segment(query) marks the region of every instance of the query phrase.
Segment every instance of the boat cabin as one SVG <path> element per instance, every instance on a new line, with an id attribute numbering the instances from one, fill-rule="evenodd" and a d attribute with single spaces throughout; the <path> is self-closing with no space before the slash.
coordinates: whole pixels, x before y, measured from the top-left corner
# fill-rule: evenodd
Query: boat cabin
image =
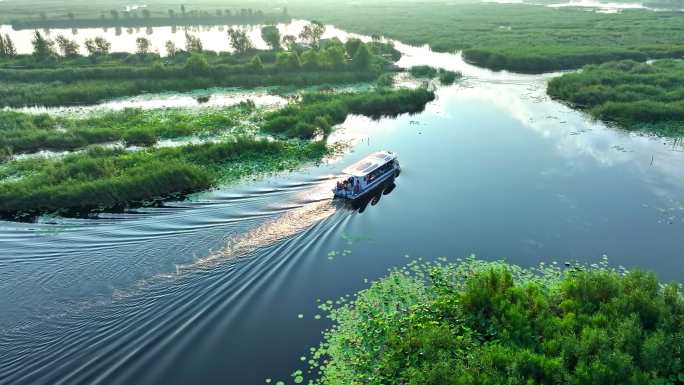
<path id="1" fill-rule="evenodd" d="M 364 195 L 389 179 L 399 175 L 400 169 L 396 154 L 388 151 L 381 151 L 369 155 L 363 159 L 343 170 L 345 177 L 339 181 L 333 191 L 335 196 L 350 199 L 356 199 Z"/>

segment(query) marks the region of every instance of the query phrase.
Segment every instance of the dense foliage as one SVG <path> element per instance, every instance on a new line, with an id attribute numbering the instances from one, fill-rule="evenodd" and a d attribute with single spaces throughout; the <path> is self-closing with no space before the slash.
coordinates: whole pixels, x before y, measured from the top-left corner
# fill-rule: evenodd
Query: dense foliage
<path id="1" fill-rule="evenodd" d="M 36 31 L 34 42 L 36 55 L 0 58 L 0 106 L 44 105 L 49 106 L 72 104 L 94 104 L 106 98 L 129 96 L 147 92 L 180 91 L 220 86 L 228 87 L 232 86 L 247 87 L 281 85 L 300 86 L 371 81 L 387 70 L 389 61 L 398 59 L 391 44 L 376 42 L 368 44 L 360 42 L 353 53 L 337 39 L 326 41 L 325 47 L 287 51 L 259 51 L 252 49 L 245 35 L 233 29 L 232 44 L 238 49 L 236 53 L 202 51 L 195 43 L 185 48 L 192 51 L 174 51 L 173 55 L 165 58 L 153 53 L 109 53 L 103 48 L 107 43 L 94 38 L 91 43 L 93 51 L 89 57 L 73 54 L 62 57 L 56 55 L 52 42 Z"/>
<path id="2" fill-rule="evenodd" d="M 335 326 L 325 333 L 324 341 L 309 362 L 312 370 L 320 372 L 318 384 L 495 385 L 571 384 L 576 385 L 614 385 L 679 384 L 684 382 L 684 367 L 681 354 L 684 347 L 684 302 L 678 285 L 661 286 L 652 273 L 609 269 L 606 265 L 591 267 L 574 266 L 564 269 L 553 266 L 530 270 L 500 262 L 484 262 L 470 258 L 460 263 L 412 263 L 408 267 L 396 270 L 358 294 L 352 302 L 333 308 L 331 300 L 321 307 L 329 311 Z"/>
<path id="3" fill-rule="evenodd" d="M 684 86 L 682 82 L 684 78 L 684 62 L 677 60 L 662 60 L 649 64 L 626 61 L 608 63 L 598 66 L 587 66 L 581 72 L 565 74 L 550 81 L 548 85 L 548 92 L 550 96 L 570 103 L 586 110 L 593 116 L 603 120 L 616 122 L 628 129 L 650 131 L 666 135 L 684 135 Z"/>
<path id="4" fill-rule="evenodd" d="M 433 100 L 435 96 L 433 92 L 423 88 L 413 90 L 405 89 L 396 90 L 382 89 L 375 91 L 335 94 L 317 93 L 305 94 L 301 103 L 291 105 L 266 115 L 263 127 L 265 131 L 290 137 L 311 138 L 317 135 L 327 136 L 331 131 L 333 125 L 344 122 L 348 114 L 360 114 L 375 118 L 379 118 L 383 116 L 395 116 L 402 113 L 414 113 L 422 111 L 427 103 Z"/>
<path id="5" fill-rule="evenodd" d="M 319 19 L 350 31 L 367 34 L 380 34 L 411 44 L 419 45 L 428 44 L 435 50 L 447 52 L 462 50 L 467 61 L 484 67 L 534 73 L 565 69 L 578 68 L 586 64 L 595 64 L 613 60 L 629 59 L 643 61 L 649 58 L 676 58 L 684 55 L 684 32 L 681 28 L 682 16 L 680 12 L 656 12 L 636 10 L 607 15 L 576 8 L 552 8 L 536 5 L 506 4 L 467 4 L 408 2 L 376 2 L 355 6 L 338 2 L 324 1 L 310 6 L 293 8 L 292 13 L 303 17 Z"/>

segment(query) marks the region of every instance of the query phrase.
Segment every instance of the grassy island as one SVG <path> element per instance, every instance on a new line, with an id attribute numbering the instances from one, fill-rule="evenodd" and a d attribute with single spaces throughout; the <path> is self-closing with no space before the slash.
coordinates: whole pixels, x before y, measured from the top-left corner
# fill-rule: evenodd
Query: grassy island
<path id="1" fill-rule="evenodd" d="M 9 148 L 4 154 L 5 163 L 0 163 L 0 215 L 15 218 L 45 213 L 77 214 L 149 204 L 168 197 L 175 197 L 235 181 L 245 176 L 292 169 L 306 162 L 318 161 L 330 151 L 325 140 L 333 125 L 344 121 L 348 114 L 361 114 L 376 118 L 420 111 L 434 96 L 433 92 L 421 88 L 413 90 L 389 90 L 342 93 L 305 94 L 301 101 L 270 113 L 263 113 L 247 102 L 237 106 L 197 111 L 176 109 L 158 111 L 128 110 L 79 119 L 5 112 L 0 115 L 0 130 L 3 144 Z M 219 140 L 196 144 L 181 144 L 176 147 L 152 147 L 159 137 L 171 138 L 202 134 L 224 134 Z M 82 150 L 59 157 L 32 157 L 14 160 L 13 153 L 68 148 Z M 87 146 L 117 140 L 126 145 L 145 145 L 150 147 L 142 148 Z M 275 140 L 260 138 L 260 134 L 277 134 Z"/>
<path id="2" fill-rule="evenodd" d="M 210 52 L 201 49 L 201 42 L 192 36 L 188 36 L 188 47 L 182 51 L 173 51 L 166 58 L 154 53 L 108 53 L 107 41 L 99 40 L 100 48 L 95 48 L 92 54 L 86 57 L 76 53 L 59 55 L 52 48 L 53 43 L 36 31 L 36 39 L 43 39 L 43 46 L 37 46 L 34 55 L 0 56 L 0 106 L 16 107 L 37 105 L 52 106 L 75 104 L 95 104 L 103 99 L 166 91 L 184 91 L 213 87 L 249 87 L 282 85 L 302 86 L 373 81 L 390 68 L 391 60 L 397 60 L 396 52 L 391 45 L 379 42 L 344 44 L 337 40 L 326 42 L 326 46 L 307 49 L 292 45 L 290 50 L 259 51 L 252 48 L 246 36 L 237 32 L 237 39 L 244 39 L 233 44 L 241 50 L 237 52 Z M 67 40 L 65 50 L 69 49 Z"/>
<path id="3" fill-rule="evenodd" d="M 627 61 L 608 63 L 598 66 L 588 66 L 578 73 L 569 73 L 550 81 L 548 85 L 548 95 L 585 110 L 593 116 L 604 121 L 614 122 L 624 129 L 645 131 L 667 136 L 684 136 L 684 88 L 681 83 L 684 78 L 684 63 L 680 60 L 661 60 L 650 64 Z"/>
<path id="4" fill-rule="evenodd" d="M 577 385 L 610 385 L 679 384 L 684 382 L 682 351 L 684 347 L 684 302 L 678 284 L 661 285 L 652 273 L 610 269 L 605 262 L 595 267 L 571 266 L 561 269 L 553 265 L 530 270 L 500 262 L 485 262 L 470 258 L 462 262 L 415 263 L 394 271 L 357 294 L 354 300 L 334 307 L 330 300 L 321 307 L 329 312 L 335 326 L 324 334 L 324 341 L 309 362 L 313 373 L 320 372 L 317 384 L 494 385 L 570 384 Z M 297 371 L 294 376 L 302 377 L 305 372 Z"/>

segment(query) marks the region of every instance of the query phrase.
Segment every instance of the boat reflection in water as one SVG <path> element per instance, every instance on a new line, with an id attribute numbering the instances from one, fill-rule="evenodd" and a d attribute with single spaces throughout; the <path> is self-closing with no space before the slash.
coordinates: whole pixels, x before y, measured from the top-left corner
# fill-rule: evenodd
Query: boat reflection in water
<path id="1" fill-rule="evenodd" d="M 378 204 L 383 195 L 388 195 L 393 192 L 396 187 L 395 178 L 394 176 L 374 188 L 362 197 L 355 200 L 345 200 L 344 203 L 347 208 L 362 214 L 369 205 L 374 206 Z"/>

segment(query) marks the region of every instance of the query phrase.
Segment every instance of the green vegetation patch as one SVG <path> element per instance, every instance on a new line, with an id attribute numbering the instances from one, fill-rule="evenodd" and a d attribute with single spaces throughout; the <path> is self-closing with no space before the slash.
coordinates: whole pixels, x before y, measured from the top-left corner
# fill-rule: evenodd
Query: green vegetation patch
<path id="1" fill-rule="evenodd" d="M 302 101 L 266 115 L 253 117 L 254 131 L 236 132 L 247 136 L 228 135 L 222 142 L 167 148 L 153 148 L 134 151 L 123 149 L 105 149 L 96 147 L 58 159 L 49 159 L 41 157 L 9 161 L 0 165 L 0 214 L 7 216 L 53 212 L 68 214 L 146 204 L 167 197 L 203 190 L 221 183 L 230 183 L 242 177 L 267 172 L 292 169 L 304 162 L 317 161 L 330 151 L 324 140 L 334 124 L 344 121 L 348 114 L 361 114 L 376 118 L 420 111 L 435 95 L 423 88 L 414 90 L 384 90 L 376 92 L 342 93 L 305 93 Z M 247 114 L 257 114 L 250 103 L 231 108 L 210 109 L 192 113 L 175 109 L 156 111 L 126 110 L 78 120 L 41 115 L 33 116 L 6 111 L 0 121 L 0 131 L 5 130 L 6 145 L 25 148 L 44 149 L 49 145 L 55 147 L 113 139 L 128 141 L 141 145 L 149 145 L 162 135 L 170 136 L 227 129 L 243 121 Z M 312 139 L 321 129 L 323 140 L 308 141 L 280 138 L 272 140 L 254 138 L 257 128 L 282 136 Z"/>
<path id="2" fill-rule="evenodd" d="M 108 98 L 169 91 L 185 91 L 214 87 L 248 87 L 284 85 L 294 87 L 327 84 L 355 83 L 372 81 L 382 74 L 395 69 L 390 63 L 399 59 L 400 53 L 390 44 L 377 41 L 366 43 L 354 38 L 344 44 L 338 39 L 320 40 L 326 27 L 313 21 L 299 37 L 289 35 L 282 38 L 287 50 L 282 49 L 279 34 L 274 26 L 263 27 L 263 33 L 273 47 L 270 51 L 255 50 L 246 32 L 229 28 L 226 38 L 226 46 L 230 45 L 236 52 L 214 52 L 204 50 L 200 39 L 187 33 L 185 50 L 178 49 L 172 41 L 166 43 L 167 57 L 161 57 L 158 53 L 149 53 L 150 41 L 145 38 L 138 38 L 138 53 L 110 53 L 111 43 L 100 37 L 89 39 L 85 44 L 90 56 L 78 55 L 78 43 L 60 35 L 54 41 L 35 30 L 32 42 L 34 49 L 33 55 L 18 55 L 0 50 L 0 106 L 18 107 L 35 105 L 54 106 L 77 104 L 93 104 Z M 8 34 L 0 42 L 5 46 L 13 44 Z"/>
<path id="3" fill-rule="evenodd" d="M 438 69 L 430 66 L 424 65 L 420 65 L 418 66 L 413 66 L 409 69 L 409 73 L 413 76 L 417 78 L 427 78 L 431 79 L 436 77 L 440 80 L 440 84 L 449 85 L 453 84 L 456 80 L 462 77 L 462 73 L 455 71 L 451 71 L 440 68 Z"/>
<path id="4" fill-rule="evenodd" d="M 379 34 L 414 45 L 429 44 L 432 49 L 443 52 L 463 50 L 465 59 L 474 64 L 493 69 L 505 69 L 520 72 L 535 73 L 577 68 L 587 64 L 599 64 L 607 61 L 627 59 L 643 61 L 649 58 L 676 58 L 684 56 L 684 30 L 682 26 L 683 15 L 679 12 L 656 12 L 640 10 L 626 10 L 618 14 L 602 14 L 577 8 L 550 8 L 538 5 L 506 4 L 481 4 L 389 1 L 356 5 L 326 1 L 307 6 L 292 7 L 291 13 L 307 18 L 315 18 L 347 30 L 368 35 Z"/>
<path id="5" fill-rule="evenodd" d="M 23 213 L 33 214 L 47 212 L 69 213 L 108 209 L 144 204 L 151 200 L 203 190 L 221 183 L 230 183 L 246 176 L 260 173 L 289 170 L 304 162 L 320 160 L 328 151 L 324 142 L 281 142 L 240 137 L 232 141 L 136 151 L 96 148 L 56 160 L 40 158 L 11 162 L 0 168 L 0 213 L 6 216 L 15 216 Z"/>
<path id="6" fill-rule="evenodd" d="M 598 66 L 587 66 L 581 72 L 565 74 L 549 82 L 547 92 L 552 97 L 572 104 L 587 111 L 596 118 L 617 123 L 625 129 L 638 130 L 669 136 L 684 136 L 684 86 L 682 82 L 684 78 L 684 60 L 661 60 L 650 64 L 627 61 L 608 63 Z"/>
<path id="7" fill-rule="evenodd" d="M 359 114 L 371 117 L 376 119 L 385 116 L 396 116 L 402 113 L 416 113 L 422 111 L 427 103 L 435 99 L 435 93 L 422 87 L 414 90 L 407 89 L 391 90 L 382 88 L 376 91 L 340 93 L 312 93 L 304 94 L 301 103 L 290 105 L 282 109 L 266 114 L 263 129 L 268 132 L 289 137 L 310 138 L 320 135 L 327 136 L 332 130 L 333 125 L 343 123 L 348 114 Z"/>
<path id="8" fill-rule="evenodd" d="M 60 117 L 47 114 L 34 115 L 10 111 L 0 111 L 0 153 L 7 155 L 36 152 L 43 150 L 61 151 L 79 149 L 89 145 L 120 141 L 128 145 L 147 146 L 153 145 L 160 139 L 169 139 L 190 136 L 205 136 L 223 133 L 248 134 L 247 123 L 258 120 L 260 112 L 252 102 L 245 102 L 235 106 L 197 109 L 170 108 L 149 110 L 137 109 L 125 109 L 121 111 L 103 113 L 83 118 Z"/>
<path id="9" fill-rule="evenodd" d="M 541 384 L 611 385 L 678 384 L 684 382 L 684 368 L 681 355 L 684 347 L 684 302 L 678 284 L 661 285 L 652 273 L 611 269 L 604 263 L 592 267 L 572 266 L 562 269 L 554 265 L 531 270 L 501 262 L 485 262 L 471 258 L 460 262 L 412 263 L 391 273 L 357 294 L 351 303 L 342 298 L 340 306 L 333 307 L 331 300 L 322 306 L 336 325 L 324 334 L 324 341 L 310 359 L 311 372 L 321 372 L 315 384 L 483 385 L 490 384 L 528 385 Z"/>

